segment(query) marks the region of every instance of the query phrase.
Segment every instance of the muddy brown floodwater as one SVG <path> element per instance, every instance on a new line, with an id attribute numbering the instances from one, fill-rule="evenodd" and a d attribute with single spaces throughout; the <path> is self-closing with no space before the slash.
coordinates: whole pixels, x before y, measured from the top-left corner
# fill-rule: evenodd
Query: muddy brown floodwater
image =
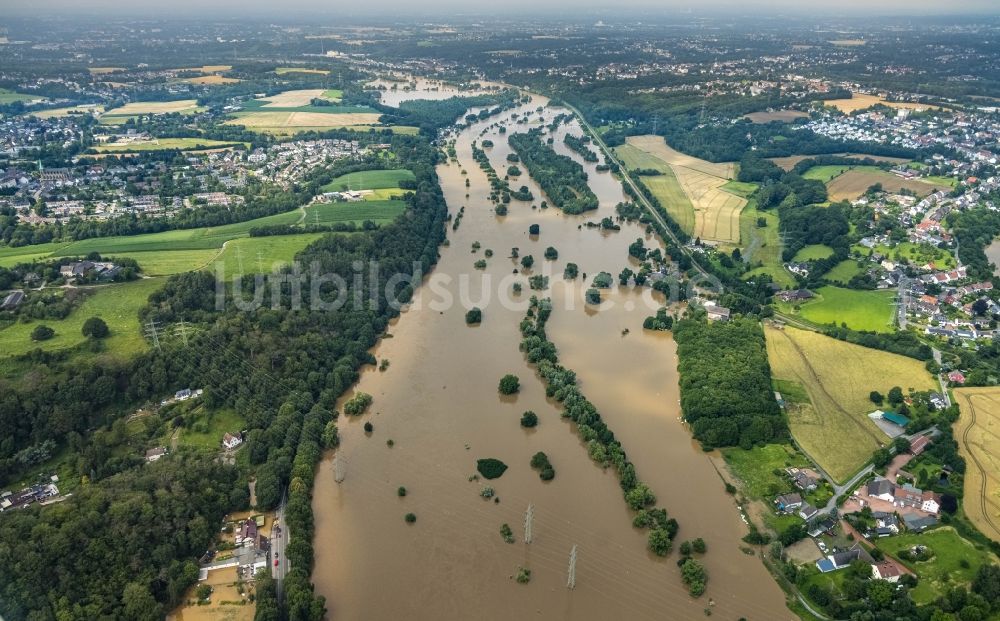
<path id="1" fill-rule="evenodd" d="M 595 619 L 704 619 L 708 607 L 720 619 L 784 620 L 797 618 L 786 608 L 784 595 L 758 559 L 740 550 L 746 529 L 710 458 L 695 445 L 680 420 L 675 345 L 668 334 L 643 332 L 641 322 L 656 309 L 648 290 L 611 289 L 599 312 L 582 304 L 585 286 L 599 270 L 617 273 L 633 263 L 626 249 L 639 236 L 651 247 L 661 243 L 637 224 L 624 224 L 618 233 L 580 226 L 614 214 L 614 204 L 624 199 L 619 181 L 584 164 L 601 208 L 584 216 L 566 216 L 556 209 L 533 210 L 530 203 L 513 201 L 505 218 L 493 215 L 486 176 L 471 158 L 471 141 L 489 137 L 495 144 L 488 154 L 500 175 L 506 170 L 507 140 L 495 129 L 479 134 L 499 119 L 493 118 L 467 128 L 457 136 L 458 163 L 442 164 L 438 170 L 451 214 L 466 206 L 460 228 L 452 232 L 434 272 L 373 353 L 392 364 L 384 373 L 367 366 L 356 389 L 372 394 L 375 402 L 365 416 L 340 419 L 342 483 L 335 483 L 332 451 L 321 462 L 315 483 L 316 565 L 313 576 L 317 591 L 328 599 L 329 618 L 338 620 Z M 589 459 L 585 447 L 519 351 L 519 326 L 531 293 L 525 275 L 513 275 L 512 246 L 535 257 L 534 273 L 549 273 L 554 307 L 548 333 L 559 349 L 561 363 L 577 372 L 583 391 L 593 401 L 664 508 L 681 523 L 677 541 L 703 536 L 709 548 L 704 560 L 710 576 L 707 594 L 692 600 L 681 583 L 675 552 L 663 560 L 646 551 L 646 532 L 633 528 L 614 470 L 602 470 Z M 510 468 L 491 484 L 500 503 L 479 497 L 485 481 L 470 481 L 478 458 L 501 458 Z M 536 451 L 545 451 L 557 472 L 553 481 L 543 483 L 528 462 Z M 506 372 L 520 376 L 522 389 L 514 398 L 498 397 L 497 382 Z M 578 546 L 575 590 L 566 589 L 568 558 L 572 546 Z M 566 262 L 576 262 L 586 278 L 569 284 L 561 278 Z M 485 309 L 482 325 L 466 327 L 464 313 L 472 305 Z M 533 543 L 523 543 L 525 510 L 534 505 Z M 497 300 L 517 280 L 525 291 L 509 305 Z M 522 430 L 518 419 L 526 409 L 538 413 L 539 426 Z M 511 186 L 528 185 L 539 205 L 543 194 L 526 173 Z M 512 123 L 509 112 L 500 117 L 511 133 L 539 125 Z M 515 531 L 516 544 L 503 543 L 499 530 L 505 522 Z M 564 125 L 555 134 L 555 149 L 584 163 L 562 144 Z M 518 584 L 513 578 L 520 566 L 532 570 L 530 584 Z M 472 267 L 488 248 L 495 252 L 484 271 Z M 542 258 L 547 245 L 559 250 L 558 261 Z M 520 113 L 546 103 L 537 95 Z M 536 239 L 526 233 L 533 222 L 542 228 Z M 402 519 L 410 511 L 418 517 L 413 525 Z M 372 434 L 362 431 L 366 420 L 375 426 Z M 454 304 L 438 306 L 449 295 Z"/>

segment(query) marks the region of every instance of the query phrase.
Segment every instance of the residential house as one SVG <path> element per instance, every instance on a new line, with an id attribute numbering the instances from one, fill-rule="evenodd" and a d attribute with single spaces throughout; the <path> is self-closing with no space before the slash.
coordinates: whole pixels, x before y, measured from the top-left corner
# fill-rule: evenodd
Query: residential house
<path id="1" fill-rule="evenodd" d="M 868 484 L 866 490 L 868 496 L 880 499 L 889 502 L 894 501 L 894 484 L 887 479 L 879 477 Z"/>
<path id="2" fill-rule="evenodd" d="M 707 314 L 709 320 L 725 322 L 729 320 L 731 312 L 729 308 L 724 307 L 713 304 L 710 304 L 705 307 Z"/>
<path id="3" fill-rule="evenodd" d="M 0 310 L 13 310 L 23 302 L 25 298 L 25 293 L 21 290 L 15 290 L 7 294 L 0 305 Z"/>
<path id="4" fill-rule="evenodd" d="M 948 380 L 953 383 L 961 385 L 965 383 L 966 379 L 964 375 L 961 371 L 955 371 L 948 373 Z"/>
<path id="5" fill-rule="evenodd" d="M 796 289 L 798 290 L 783 291 L 777 294 L 777 296 L 781 301 L 790 302 L 802 301 L 811 299 L 815 296 L 812 292 L 805 289 Z"/>
<path id="6" fill-rule="evenodd" d="M 146 451 L 145 458 L 147 462 L 153 462 L 157 461 L 168 453 L 167 449 L 164 447 L 156 447 Z"/>
<path id="7" fill-rule="evenodd" d="M 922 500 L 920 508 L 924 511 L 937 515 L 940 509 L 940 496 L 932 491 L 928 490 L 922 492 Z"/>
<path id="8" fill-rule="evenodd" d="M 916 456 L 921 454 L 930 445 L 931 441 L 930 436 L 922 435 L 910 441 L 910 453 Z"/>
<path id="9" fill-rule="evenodd" d="M 801 496 L 797 493 L 779 495 L 774 502 L 779 511 L 790 513 L 802 506 L 803 502 Z"/>
<path id="10" fill-rule="evenodd" d="M 894 513 L 882 512 L 873 512 L 873 517 L 876 522 L 876 531 L 877 536 L 881 537 L 894 535 L 899 533 L 899 521 L 897 517 Z"/>
<path id="11" fill-rule="evenodd" d="M 896 506 L 911 508 L 920 508 L 923 502 L 923 491 L 909 484 L 904 485 L 896 488 L 893 493 L 895 507 Z"/>
<path id="12" fill-rule="evenodd" d="M 798 515 L 807 522 L 817 516 L 819 512 L 817 508 L 808 503 L 803 503 L 799 510 Z"/>
<path id="13" fill-rule="evenodd" d="M 899 567 L 891 561 L 885 560 L 871 565 L 872 569 L 872 578 L 878 580 L 884 580 L 893 583 L 898 582 L 902 573 Z"/>
<path id="14" fill-rule="evenodd" d="M 811 469 L 803 468 L 798 468 L 793 467 L 785 469 L 795 485 L 800 489 L 806 491 L 811 491 L 816 489 L 821 480 L 820 475 Z"/>
<path id="15" fill-rule="evenodd" d="M 227 432 L 224 436 L 222 443 L 224 447 L 228 450 L 232 450 L 242 444 L 242 439 L 240 434 L 232 434 Z"/>
<path id="16" fill-rule="evenodd" d="M 903 521 L 908 530 L 918 533 L 932 526 L 936 525 L 938 521 L 935 516 L 924 516 L 914 513 L 904 513 L 902 516 Z"/>

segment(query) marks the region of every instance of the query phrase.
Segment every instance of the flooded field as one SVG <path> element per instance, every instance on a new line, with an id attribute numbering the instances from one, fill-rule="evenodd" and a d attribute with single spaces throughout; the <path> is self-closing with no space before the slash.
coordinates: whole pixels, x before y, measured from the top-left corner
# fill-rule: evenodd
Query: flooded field
<path id="1" fill-rule="evenodd" d="M 499 88 L 500 85 L 484 81 L 478 82 L 482 89 L 461 89 L 452 84 L 423 78 L 419 78 L 414 80 L 396 81 L 385 79 L 379 79 L 371 82 L 366 86 L 379 88 L 384 86 L 385 90 L 380 90 L 380 103 L 387 105 L 397 107 L 403 102 L 417 99 L 424 100 L 442 100 L 457 96 L 466 96 L 479 94 Z"/>
<path id="2" fill-rule="evenodd" d="M 373 395 L 375 401 L 365 416 L 341 418 L 340 483 L 335 482 L 333 452 L 319 465 L 314 498 L 316 529 L 314 583 L 327 600 L 330 619 L 607 619 L 703 619 L 708 608 L 720 619 L 794 620 L 779 589 L 759 560 L 740 550 L 746 529 L 710 458 L 695 445 L 679 419 L 675 348 L 669 334 L 644 332 L 640 325 L 658 304 L 645 289 L 612 288 L 599 311 L 583 304 L 583 293 L 597 271 L 617 272 L 635 265 L 627 246 L 640 236 L 650 248 L 660 243 L 637 224 L 624 224 L 618 233 L 581 225 L 614 214 L 614 205 L 624 199 L 619 181 L 585 163 L 600 209 L 578 217 L 513 200 L 505 218 L 493 214 L 486 176 L 471 158 L 471 141 L 489 138 L 496 146 L 487 150 L 494 168 L 503 176 L 510 147 L 496 128 L 480 133 L 499 120 L 494 117 L 464 130 L 457 138 L 458 161 L 438 168 L 452 215 L 465 205 L 464 217 L 428 281 L 373 354 L 392 363 L 384 373 L 367 366 L 357 389 Z M 676 565 L 677 552 L 661 560 L 646 550 L 646 532 L 634 529 L 615 474 L 592 463 L 584 446 L 519 351 L 519 328 L 532 292 L 510 249 L 536 258 L 532 274 L 549 274 L 554 308 L 548 327 L 564 365 L 578 373 L 582 386 L 666 510 L 681 523 L 677 542 L 702 536 L 707 542 L 708 591 L 696 601 L 687 594 Z M 501 477 L 490 482 L 471 480 L 478 458 L 498 458 L 510 467 Z M 543 483 L 528 462 L 536 451 L 545 451 L 557 473 L 553 481 Z M 499 397 L 496 383 L 507 372 L 520 376 L 522 390 L 514 397 Z M 575 590 L 566 589 L 569 552 L 578 545 Z M 482 325 L 467 327 L 463 316 L 472 305 L 483 308 Z M 533 505 L 533 542 L 524 544 L 524 515 L 529 504 Z M 528 185 L 539 205 L 544 196 L 526 172 L 510 186 Z M 539 415 L 536 429 L 521 429 L 518 418 L 528 409 Z M 582 277 L 567 283 L 561 276 L 566 262 L 577 262 Z M 509 132 L 524 131 L 540 123 L 514 124 L 508 111 L 501 118 Z M 584 162 L 562 144 L 565 125 L 554 134 L 556 150 Z M 513 579 L 520 566 L 532 570 L 530 584 L 519 584 Z M 504 523 L 511 527 L 517 542 L 505 544 L 499 532 Z M 472 267 L 488 248 L 494 252 L 483 271 Z M 488 482 L 500 502 L 482 499 L 479 492 Z M 558 249 L 557 261 L 542 258 L 548 245 Z M 533 110 L 545 101 L 538 97 L 518 112 Z M 521 296 L 509 294 L 514 281 L 524 284 Z M 541 225 L 538 237 L 527 235 L 530 224 Z M 366 421 L 375 427 L 369 435 L 362 428 Z M 416 523 L 403 521 L 412 511 Z M 560 111 L 545 110 L 548 120 Z"/>
<path id="3" fill-rule="evenodd" d="M 991 244 L 984 249 L 985 254 L 989 261 L 994 267 L 994 273 L 1000 275 L 1000 240 L 994 240 Z"/>

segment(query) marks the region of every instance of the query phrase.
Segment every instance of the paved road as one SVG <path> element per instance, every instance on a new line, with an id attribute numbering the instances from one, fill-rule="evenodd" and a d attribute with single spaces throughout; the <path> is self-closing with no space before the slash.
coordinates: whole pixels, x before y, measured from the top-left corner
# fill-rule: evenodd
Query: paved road
<path id="1" fill-rule="evenodd" d="M 290 537 L 285 517 L 286 499 L 284 495 L 281 502 L 275 513 L 275 525 L 272 529 L 270 560 L 272 573 L 272 577 L 275 581 L 277 594 L 279 601 L 283 599 L 283 581 L 289 570 L 289 564 L 286 556 L 286 552 Z"/>

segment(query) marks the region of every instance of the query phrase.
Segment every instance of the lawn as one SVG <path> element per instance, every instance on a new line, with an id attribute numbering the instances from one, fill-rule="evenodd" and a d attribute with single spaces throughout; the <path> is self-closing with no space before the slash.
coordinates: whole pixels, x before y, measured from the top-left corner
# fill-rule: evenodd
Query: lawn
<path id="1" fill-rule="evenodd" d="M 791 431 L 796 442 L 834 478 L 842 482 L 864 465 L 879 446 L 888 443 L 888 438 L 866 415 L 876 408 L 869 399 L 870 392 L 876 390 L 884 394 L 894 386 L 900 386 L 904 392 L 935 389 L 937 385 L 921 361 L 848 343 L 814 332 L 787 327 L 782 329 L 768 326 L 766 331 L 768 357 L 774 379 L 783 382 L 775 387 L 794 397 L 803 390 L 809 396 L 808 403 L 800 403 L 800 398 L 790 399 L 787 409 Z"/>
<path id="2" fill-rule="evenodd" d="M 847 259 L 839 263 L 826 273 L 825 278 L 831 281 L 846 285 L 855 276 L 861 274 L 864 270 L 859 266 L 857 261 L 852 259 Z"/>
<path id="3" fill-rule="evenodd" d="M 86 341 L 81 331 L 84 322 L 91 317 L 100 317 L 106 322 L 112 334 L 105 340 L 106 350 L 118 354 L 131 354 L 146 348 L 139 324 L 138 310 L 145 305 L 149 296 L 163 284 L 162 279 L 149 278 L 126 283 L 95 287 L 90 295 L 67 318 L 60 320 L 40 320 L 29 323 L 14 323 L 0 331 L 0 349 L 3 357 L 22 355 L 37 348 L 49 351 L 71 348 Z M 55 337 L 38 343 L 31 340 L 30 334 L 38 324 L 44 324 L 55 330 Z"/>
<path id="4" fill-rule="evenodd" d="M 827 258 L 833 254 L 833 249 L 828 246 L 820 244 L 814 244 L 805 246 L 797 252 L 793 258 L 793 261 L 798 262 L 813 260 L 819 260 Z"/>
<path id="5" fill-rule="evenodd" d="M 790 466 L 807 467 L 811 464 L 790 446 L 779 444 L 769 444 L 748 450 L 737 448 L 722 449 L 722 454 L 733 475 L 743 482 L 745 491 L 749 497 L 770 502 L 773 496 L 789 491 L 793 486 L 783 474 L 775 474 L 775 470 L 782 470 Z"/>
<path id="6" fill-rule="evenodd" d="M 249 143 L 221 141 L 199 138 L 160 138 L 149 141 L 124 144 L 108 144 L 96 146 L 93 149 L 99 153 L 125 153 L 170 150 L 196 150 L 215 149 L 242 145 L 249 148 Z"/>
<path id="7" fill-rule="evenodd" d="M 958 179 L 953 177 L 934 175 L 930 175 L 920 178 L 925 182 L 937 185 L 946 186 L 953 188 L 958 184 Z"/>
<path id="8" fill-rule="evenodd" d="M 953 269 L 956 264 L 954 255 L 950 252 L 928 243 L 901 242 L 892 247 L 880 244 L 871 249 L 858 244 L 852 246 L 851 251 L 859 255 L 867 257 L 874 252 L 882 255 L 894 262 L 899 262 L 905 259 L 912 264 L 921 265 L 932 262 L 940 269 Z"/>
<path id="9" fill-rule="evenodd" d="M 847 165 L 821 165 L 812 167 L 803 173 L 803 178 L 813 180 L 817 180 L 826 183 L 854 167 Z"/>
<path id="10" fill-rule="evenodd" d="M 905 565 L 918 574 L 919 580 L 918 585 L 910 593 L 914 601 L 919 604 L 926 604 L 941 596 L 953 586 L 969 586 L 980 565 L 997 562 L 996 556 L 985 550 L 980 549 L 961 537 L 952 527 L 941 527 L 919 534 L 903 534 L 878 540 L 878 547 L 897 558 L 900 551 L 907 550 L 916 545 L 926 545 L 933 553 L 933 558 L 922 562 L 905 561 Z"/>
<path id="11" fill-rule="evenodd" d="M 809 321 L 819 325 L 834 324 L 838 326 L 842 323 L 855 330 L 881 332 L 891 332 L 893 328 L 895 291 L 877 290 L 856 290 L 829 286 L 825 286 L 816 290 L 817 297 L 812 300 L 799 304 L 800 310 L 795 311 L 795 304 L 778 302 L 778 306 L 781 311 L 793 315 L 799 315 Z"/>
<path id="12" fill-rule="evenodd" d="M 397 200 L 370 200 L 372 201 L 352 202 L 318 203 L 306 207 L 306 218 L 303 224 L 331 224 L 345 222 L 353 222 L 360 225 L 364 221 L 369 220 L 378 224 L 389 223 L 405 211 L 405 202 Z"/>
<path id="13" fill-rule="evenodd" d="M 794 286 L 795 281 L 791 274 L 783 268 L 781 255 L 782 247 L 779 226 L 779 217 L 776 213 L 768 211 L 757 211 L 756 200 L 750 200 L 740 215 L 741 239 L 744 243 L 741 255 L 752 269 L 744 277 L 760 274 L 769 274 L 775 283 L 786 288 Z M 757 223 L 759 217 L 764 219 L 766 226 L 760 228 Z"/>
<path id="14" fill-rule="evenodd" d="M 391 169 L 389 170 L 373 170 L 350 173 L 336 178 L 321 188 L 325 192 L 349 190 L 359 191 L 398 188 L 401 181 L 411 181 L 416 178 L 410 170 L 402 169 Z"/>
<path id="15" fill-rule="evenodd" d="M 226 433 L 235 433 L 241 431 L 246 421 L 233 409 L 224 409 L 213 411 L 206 411 L 205 406 L 197 406 L 193 412 L 195 421 L 189 428 L 183 428 L 178 439 L 178 445 L 213 451 L 221 451 L 221 444 L 223 437 Z"/>

